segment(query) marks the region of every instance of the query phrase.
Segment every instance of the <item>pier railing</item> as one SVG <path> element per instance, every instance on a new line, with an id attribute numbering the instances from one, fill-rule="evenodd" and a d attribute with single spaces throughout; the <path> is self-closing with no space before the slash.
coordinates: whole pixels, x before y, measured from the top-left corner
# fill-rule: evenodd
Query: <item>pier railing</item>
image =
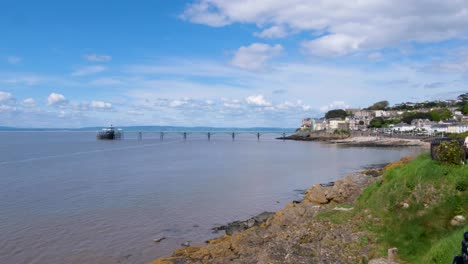
<path id="1" fill-rule="evenodd" d="M 295 133 L 294 131 L 130 131 L 124 133 L 124 135 L 128 133 L 132 134 L 136 133 L 137 140 L 143 140 L 146 135 L 151 135 L 153 139 L 158 137 L 162 142 L 169 135 L 172 139 L 176 136 L 179 137 L 185 141 L 195 136 L 201 136 L 205 138 L 209 141 L 211 141 L 215 135 L 228 136 L 234 142 L 239 136 L 244 135 L 250 135 L 257 139 L 259 142 L 263 136 L 268 135 L 272 135 L 277 136 L 277 138 L 285 140 L 287 136 L 291 135 Z"/>

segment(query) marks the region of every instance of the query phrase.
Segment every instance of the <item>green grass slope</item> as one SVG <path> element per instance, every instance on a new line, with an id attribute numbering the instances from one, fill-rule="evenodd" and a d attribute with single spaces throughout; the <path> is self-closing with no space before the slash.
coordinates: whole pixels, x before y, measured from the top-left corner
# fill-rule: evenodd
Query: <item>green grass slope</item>
<path id="1" fill-rule="evenodd" d="M 431 160 L 428 155 L 423 155 L 403 166 L 394 168 L 385 172 L 382 179 L 366 189 L 359 198 L 356 204 L 355 219 L 375 219 L 379 221 L 362 221 L 362 226 L 373 233 L 380 250 L 379 255 L 385 255 L 386 249 L 397 246 L 400 259 L 412 263 L 450 263 L 455 253 L 459 253 L 462 235 L 467 226 L 454 227 L 449 223 L 455 215 L 468 216 L 468 166 L 446 166 Z"/>

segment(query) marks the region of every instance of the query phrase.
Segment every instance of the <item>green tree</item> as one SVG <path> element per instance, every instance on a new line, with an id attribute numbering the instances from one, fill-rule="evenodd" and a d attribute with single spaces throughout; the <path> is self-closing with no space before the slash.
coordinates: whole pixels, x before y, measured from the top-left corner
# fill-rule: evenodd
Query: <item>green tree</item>
<path id="1" fill-rule="evenodd" d="M 415 119 L 428 119 L 432 121 L 433 121 L 431 114 L 427 113 L 419 112 L 406 112 L 403 116 L 402 121 L 408 124 L 412 124 L 410 123 Z"/>
<path id="2" fill-rule="evenodd" d="M 438 122 L 438 121 L 450 119 L 451 118 L 453 114 L 452 113 L 449 109 L 445 108 L 440 108 L 442 109 L 437 109 L 429 112 L 430 116 L 431 116 L 430 120 Z"/>
<path id="3" fill-rule="evenodd" d="M 369 126 L 372 128 L 382 128 L 384 126 L 385 122 L 383 118 L 382 117 L 378 117 L 373 119 L 372 119 Z"/>
<path id="4" fill-rule="evenodd" d="M 468 100 L 468 93 L 465 93 L 460 95 L 456 98 L 459 100 L 464 101 L 462 102 L 467 102 Z"/>
<path id="5" fill-rule="evenodd" d="M 462 106 L 460 110 L 461 110 L 464 115 L 468 115 L 468 102 L 465 102 L 463 106 Z"/>
<path id="6" fill-rule="evenodd" d="M 376 103 L 375 103 L 367 109 L 372 110 L 384 110 L 389 107 L 389 102 L 385 100 L 386 101 L 380 101 Z"/>
<path id="7" fill-rule="evenodd" d="M 326 113 L 325 118 L 329 119 L 334 118 L 338 118 L 345 119 L 347 115 L 347 112 L 342 109 L 334 109 L 336 110 L 331 110 Z"/>

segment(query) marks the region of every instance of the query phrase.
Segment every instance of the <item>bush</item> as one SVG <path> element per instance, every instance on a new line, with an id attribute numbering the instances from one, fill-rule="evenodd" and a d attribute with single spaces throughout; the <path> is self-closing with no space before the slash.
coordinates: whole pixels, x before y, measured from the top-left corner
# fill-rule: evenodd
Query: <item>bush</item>
<path id="1" fill-rule="evenodd" d="M 463 149 L 457 141 L 453 140 L 449 142 L 443 142 L 438 146 L 437 146 L 435 151 L 436 157 L 436 159 L 445 164 L 451 164 L 458 165 L 463 164 L 463 163 L 465 159 L 465 154 Z"/>

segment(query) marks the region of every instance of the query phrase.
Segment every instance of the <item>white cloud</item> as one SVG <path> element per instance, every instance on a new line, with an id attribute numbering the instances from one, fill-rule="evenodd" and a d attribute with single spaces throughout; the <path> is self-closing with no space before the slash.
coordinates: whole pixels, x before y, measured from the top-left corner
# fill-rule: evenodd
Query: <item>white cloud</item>
<path id="1" fill-rule="evenodd" d="M 84 55 L 84 58 L 89 61 L 94 62 L 107 62 L 112 60 L 112 57 L 108 55 L 89 54 L 88 54 Z"/>
<path id="2" fill-rule="evenodd" d="M 100 109 L 108 109 L 112 108 L 112 104 L 107 102 L 101 101 L 91 101 L 90 106 L 91 108 Z"/>
<path id="3" fill-rule="evenodd" d="M 326 112 L 330 110 L 339 109 L 344 109 L 349 108 L 349 105 L 347 104 L 343 101 L 334 101 L 328 105 L 320 107 L 320 111 L 322 112 Z"/>
<path id="4" fill-rule="evenodd" d="M 23 105 L 26 107 L 35 107 L 36 105 L 36 101 L 32 98 L 28 98 L 23 100 Z"/>
<path id="5" fill-rule="evenodd" d="M 210 3 L 203 1 L 198 2 L 200 3 L 195 3 L 188 7 L 180 17 L 185 20 L 188 20 L 194 23 L 203 24 L 215 27 L 221 27 L 230 24 L 230 22 L 226 16 L 220 13 L 210 11 L 213 7 Z"/>
<path id="6" fill-rule="evenodd" d="M 273 105 L 265 99 L 263 95 L 252 95 L 250 96 L 249 96 L 245 99 L 248 105 L 254 106 L 265 107 Z"/>
<path id="7" fill-rule="evenodd" d="M 15 111 L 16 109 L 16 107 L 8 105 L 0 105 L 0 112 L 6 112 Z"/>
<path id="8" fill-rule="evenodd" d="M 272 26 L 272 27 L 265 29 L 261 32 L 257 32 L 253 35 L 261 38 L 282 38 L 286 36 L 288 34 L 284 28 L 285 27 L 279 26 Z"/>
<path id="9" fill-rule="evenodd" d="M 88 66 L 80 68 L 71 73 L 72 76 L 85 76 L 94 74 L 102 72 L 106 70 L 106 67 L 99 65 L 95 65 L 93 66 Z"/>
<path id="10" fill-rule="evenodd" d="M 348 54 L 359 50 L 361 45 L 365 39 L 361 38 L 358 38 L 347 35 L 341 34 L 335 34 L 333 35 L 327 35 L 312 41 L 304 41 L 301 45 L 305 52 L 315 55 L 324 56 L 340 56 Z"/>
<path id="11" fill-rule="evenodd" d="M 168 107 L 179 107 L 187 104 L 187 101 L 185 100 L 172 100 L 174 101 L 170 101 L 168 105 L 170 106 Z"/>
<path id="12" fill-rule="evenodd" d="M 257 70 L 263 68 L 269 60 L 281 54 L 283 47 L 279 44 L 272 46 L 267 44 L 259 43 L 255 43 L 248 46 L 243 46 L 238 49 L 235 54 L 231 62 L 232 65 L 243 69 Z"/>
<path id="13" fill-rule="evenodd" d="M 182 17 L 189 21 L 218 27 L 236 23 L 253 24 L 266 32 L 271 28 L 283 26 L 295 32 L 326 33 L 328 37 L 322 37 L 303 44 L 307 47 L 318 48 L 313 54 L 337 56 L 368 49 L 380 49 L 413 42 L 430 43 L 453 39 L 465 39 L 468 35 L 468 2 L 457 0 L 436 1 L 418 0 L 409 1 L 403 0 L 366 0 L 362 1 L 320 0 L 273 0 L 263 1 L 241 0 L 197 0 L 187 7 Z M 332 45 L 327 50 L 327 44 Z M 313 45 L 315 41 L 319 42 Z"/>
<path id="14" fill-rule="evenodd" d="M 68 104 L 68 100 L 66 99 L 64 95 L 56 93 L 52 93 L 48 96 L 47 101 L 48 105 L 53 106 L 62 106 Z"/>
<path id="15" fill-rule="evenodd" d="M 8 55 L 7 60 L 8 63 L 13 65 L 20 64 L 22 60 L 22 58 L 17 56 L 9 56 Z"/>
<path id="16" fill-rule="evenodd" d="M 13 95 L 11 93 L 0 91 L 0 102 L 6 102 L 12 100 L 14 100 Z"/>

